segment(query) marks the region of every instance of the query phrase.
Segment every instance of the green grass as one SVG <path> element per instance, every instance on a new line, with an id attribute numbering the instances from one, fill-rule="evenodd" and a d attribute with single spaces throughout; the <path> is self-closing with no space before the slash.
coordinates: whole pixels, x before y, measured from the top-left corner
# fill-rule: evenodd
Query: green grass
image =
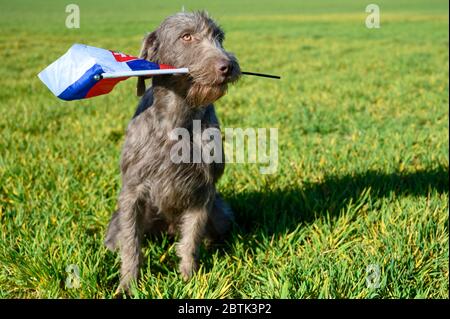
<path id="1" fill-rule="evenodd" d="M 115 207 L 120 184 L 118 163 L 124 131 L 137 103 L 133 79 L 122 83 L 109 95 L 68 103 L 56 99 L 37 78 L 37 73 L 61 55 L 75 42 L 137 54 L 143 33 L 154 29 L 163 17 L 180 9 L 183 4 L 189 9 L 207 8 L 227 32 L 225 46 L 237 55 L 244 70 L 282 74 L 282 81 L 245 77 L 216 105 L 223 127 L 279 127 L 279 169 L 275 175 L 260 175 L 257 165 L 228 165 L 218 188 L 236 211 L 238 226 L 222 249 L 201 251 L 202 268 L 192 281 L 185 284 L 178 274 L 174 242 L 165 237 L 145 245 L 145 257 L 137 296 L 144 298 L 448 298 L 449 274 L 448 192 L 449 152 L 449 84 L 448 1 L 377 1 L 381 9 L 381 29 L 368 29 L 364 26 L 366 1 L 253 1 L 242 4 L 239 0 L 214 2 L 168 1 L 77 1 L 81 10 L 81 29 L 65 29 L 65 1 L 0 1 L 0 263 L 0 298 L 111 298 L 118 282 L 119 258 L 104 248 L 102 242 L 108 220 Z M 81 288 L 65 288 L 66 266 L 77 264 L 81 273 Z M 381 272 L 380 288 L 366 287 L 366 268 L 371 264 L 379 265 Z"/>

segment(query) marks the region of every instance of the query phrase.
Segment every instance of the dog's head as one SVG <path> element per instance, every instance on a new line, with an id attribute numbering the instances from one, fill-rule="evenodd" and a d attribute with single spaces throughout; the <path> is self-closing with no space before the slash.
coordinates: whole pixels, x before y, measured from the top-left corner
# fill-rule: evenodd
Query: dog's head
<path id="1" fill-rule="evenodd" d="M 224 33 L 218 25 L 204 12 L 186 13 L 182 12 L 166 18 L 156 30 L 145 37 L 141 50 L 140 57 L 154 62 L 171 65 L 178 68 L 185 67 L 189 69 L 189 75 L 178 75 L 169 77 L 174 85 L 185 87 L 184 94 L 189 103 L 194 106 L 203 106 L 215 101 L 225 94 L 228 84 L 236 81 L 241 73 L 237 59 L 223 48 Z M 142 77 L 138 83 L 138 96 L 145 88 Z"/>

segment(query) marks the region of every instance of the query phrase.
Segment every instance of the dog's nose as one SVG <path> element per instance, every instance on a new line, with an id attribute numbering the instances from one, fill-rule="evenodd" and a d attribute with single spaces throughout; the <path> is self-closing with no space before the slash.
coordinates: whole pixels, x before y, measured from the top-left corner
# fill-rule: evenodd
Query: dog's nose
<path id="1" fill-rule="evenodd" d="M 223 60 L 218 65 L 218 69 L 221 75 L 227 76 L 227 75 L 231 74 L 232 70 L 232 64 L 229 62 L 231 61 Z"/>

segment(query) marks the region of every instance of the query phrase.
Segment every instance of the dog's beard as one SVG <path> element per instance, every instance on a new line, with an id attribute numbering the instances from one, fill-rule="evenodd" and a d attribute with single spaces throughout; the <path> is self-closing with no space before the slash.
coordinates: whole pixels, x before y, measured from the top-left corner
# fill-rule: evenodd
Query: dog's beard
<path id="1" fill-rule="evenodd" d="M 197 83 L 193 83 L 189 89 L 187 95 L 186 99 L 190 105 L 195 106 L 205 106 L 210 104 L 216 101 L 226 93 L 227 87 L 227 83 L 221 84 L 212 84 L 208 85 Z"/>

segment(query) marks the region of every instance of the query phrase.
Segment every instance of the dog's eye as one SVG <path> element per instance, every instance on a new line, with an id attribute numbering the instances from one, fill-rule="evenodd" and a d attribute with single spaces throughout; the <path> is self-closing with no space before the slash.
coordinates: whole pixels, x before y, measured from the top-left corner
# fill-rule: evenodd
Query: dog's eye
<path id="1" fill-rule="evenodd" d="M 188 42 L 192 40 L 192 35 L 187 33 L 188 34 L 184 34 L 181 38 L 183 38 L 181 39 L 187 42 Z"/>

